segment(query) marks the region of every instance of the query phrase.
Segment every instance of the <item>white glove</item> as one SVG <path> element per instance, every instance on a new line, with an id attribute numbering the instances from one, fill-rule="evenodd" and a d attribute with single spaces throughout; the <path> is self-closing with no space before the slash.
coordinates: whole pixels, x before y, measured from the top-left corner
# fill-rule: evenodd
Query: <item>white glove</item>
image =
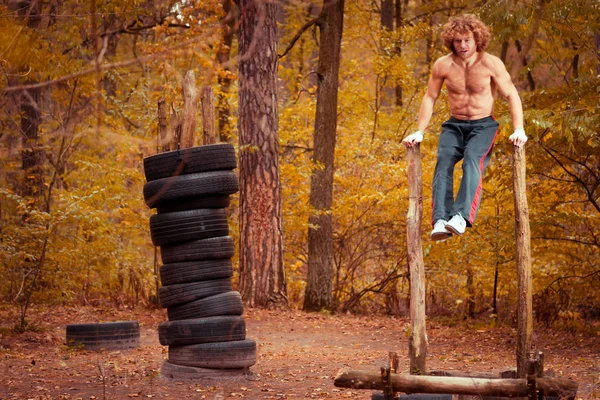
<path id="1" fill-rule="evenodd" d="M 523 129 L 521 128 L 517 128 L 512 135 L 509 136 L 509 139 L 515 146 L 520 147 L 526 143 L 528 139 Z"/>
<path id="2" fill-rule="evenodd" d="M 405 138 L 404 137 L 403 144 L 407 147 L 411 147 L 417 143 L 419 143 L 423 141 L 424 136 L 422 131 L 419 130 L 409 135 Z"/>

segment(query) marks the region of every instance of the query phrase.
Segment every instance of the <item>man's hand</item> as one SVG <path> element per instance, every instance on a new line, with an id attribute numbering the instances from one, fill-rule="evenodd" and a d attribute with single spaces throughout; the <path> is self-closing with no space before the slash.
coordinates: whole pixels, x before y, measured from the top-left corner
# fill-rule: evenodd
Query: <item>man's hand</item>
<path id="1" fill-rule="evenodd" d="M 526 143 L 528 139 L 523 129 L 521 128 L 517 128 L 512 135 L 509 136 L 509 139 L 515 146 L 520 147 Z"/>
<path id="2" fill-rule="evenodd" d="M 406 147 L 412 147 L 417 143 L 418 143 L 422 142 L 424 137 L 422 131 L 417 131 L 407 136 L 402 142 Z"/>

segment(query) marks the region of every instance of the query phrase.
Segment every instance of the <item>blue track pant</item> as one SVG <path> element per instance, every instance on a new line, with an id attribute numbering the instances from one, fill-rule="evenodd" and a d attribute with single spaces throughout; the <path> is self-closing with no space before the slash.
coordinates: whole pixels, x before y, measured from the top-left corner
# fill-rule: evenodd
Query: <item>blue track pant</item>
<path id="1" fill-rule="evenodd" d="M 467 222 L 468 227 L 472 225 L 476 217 L 480 203 L 482 191 L 482 180 L 485 169 L 490 159 L 499 124 L 492 116 L 481 119 L 468 121 L 452 118 L 442 124 L 442 130 L 438 144 L 437 159 L 432 186 L 432 205 L 433 209 L 432 224 L 441 219 L 448 221 L 453 216 L 460 213 Z M 453 195 L 453 179 L 454 167 L 463 158 L 463 175 L 455 201 Z"/>

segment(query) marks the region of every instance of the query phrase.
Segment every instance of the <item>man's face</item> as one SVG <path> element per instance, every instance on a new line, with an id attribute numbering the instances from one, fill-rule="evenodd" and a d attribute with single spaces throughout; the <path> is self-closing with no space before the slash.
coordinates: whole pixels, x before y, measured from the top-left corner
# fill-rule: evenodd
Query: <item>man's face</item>
<path id="1" fill-rule="evenodd" d="M 467 59 L 471 57 L 477 51 L 477 46 L 472 32 L 464 33 L 463 34 L 459 33 L 454 36 L 453 43 L 454 49 L 456 54 L 463 59 Z"/>

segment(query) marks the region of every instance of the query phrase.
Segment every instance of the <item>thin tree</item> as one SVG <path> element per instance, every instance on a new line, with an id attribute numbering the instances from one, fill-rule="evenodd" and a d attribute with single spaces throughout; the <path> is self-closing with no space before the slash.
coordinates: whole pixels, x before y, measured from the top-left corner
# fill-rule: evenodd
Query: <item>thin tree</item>
<path id="1" fill-rule="evenodd" d="M 333 306 L 332 291 L 333 268 L 332 207 L 334 164 L 334 157 L 336 141 L 337 113 L 338 78 L 340 59 L 341 40 L 343 28 L 344 0 L 324 0 L 322 11 L 315 22 L 320 32 L 319 57 L 317 73 L 318 85 L 314 137 L 313 163 L 314 167 L 311 178 L 310 197 L 310 204 L 313 211 L 309 217 L 308 240 L 308 268 L 307 283 L 303 308 L 308 311 L 331 310 Z"/>
<path id="2" fill-rule="evenodd" d="M 271 0 L 235 0 L 240 10 L 239 39 L 239 120 L 240 228 L 239 256 L 240 260 L 240 291 L 246 304 L 251 307 L 287 307 L 288 303 L 283 260 L 283 247 L 280 174 L 279 165 L 278 113 L 276 88 L 278 60 L 277 51 L 276 2 Z"/>
<path id="3" fill-rule="evenodd" d="M 236 21 L 235 8 L 233 5 L 233 0 L 222 0 L 222 3 L 225 16 L 221 22 L 221 30 L 222 28 L 221 38 L 222 42 L 219 44 L 216 57 L 220 67 L 218 75 L 219 90 L 217 97 L 218 127 L 220 141 L 227 142 L 231 140 L 231 132 L 229 95 L 233 79 L 230 65 L 230 54 L 235 31 L 235 19 Z"/>
<path id="4" fill-rule="evenodd" d="M 39 126 L 41 123 L 41 110 L 40 105 L 41 93 L 40 89 L 34 88 L 35 89 L 24 90 L 16 96 L 17 104 L 19 104 L 21 115 L 21 130 L 22 148 L 21 152 L 22 160 L 22 169 L 24 173 L 24 181 L 22 193 L 25 196 L 37 197 L 41 195 L 43 178 L 42 175 L 42 153 L 39 142 Z M 22 24 L 31 29 L 38 29 L 40 22 L 40 13 L 37 1 L 28 0 L 19 2 L 13 1 L 9 2 L 9 9 L 14 12 L 17 18 L 23 21 Z"/>

